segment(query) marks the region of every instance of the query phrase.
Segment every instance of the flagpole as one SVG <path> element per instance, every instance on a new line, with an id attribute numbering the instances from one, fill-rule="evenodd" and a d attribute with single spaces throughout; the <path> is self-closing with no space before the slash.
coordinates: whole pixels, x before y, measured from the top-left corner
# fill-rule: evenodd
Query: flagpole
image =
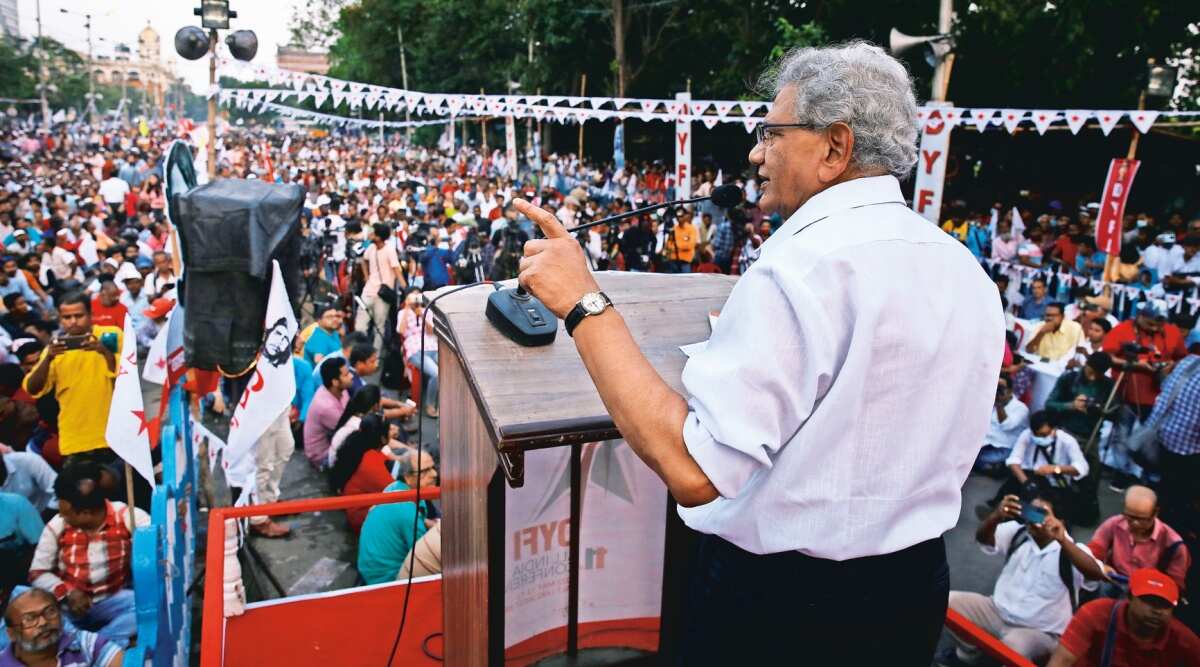
<path id="1" fill-rule="evenodd" d="M 135 503 L 134 502 L 134 486 L 133 477 L 134 471 L 129 463 L 125 461 L 124 465 L 127 499 L 127 518 L 131 535 L 135 529 L 134 514 Z"/>

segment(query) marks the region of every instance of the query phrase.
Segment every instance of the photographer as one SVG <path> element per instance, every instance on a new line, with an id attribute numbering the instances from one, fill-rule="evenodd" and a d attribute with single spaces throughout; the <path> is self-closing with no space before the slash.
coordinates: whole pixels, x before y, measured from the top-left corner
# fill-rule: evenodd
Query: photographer
<path id="1" fill-rule="evenodd" d="M 324 263 L 325 280 L 336 286 L 338 282 L 338 268 L 346 259 L 346 221 L 336 213 L 331 213 L 329 206 L 318 206 L 314 215 L 312 223 L 312 230 L 315 236 L 321 240 Z"/>
<path id="2" fill-rule="evenodd" d="M 121 329 L 93 325 L 91 317 L 91 302 L 85 294 L 76 292 L 66 295 L 60 302 L 60 323 L 63 330 L 43 352 L 41 357 L 24 380 L 24 388 L 33 398 L 39 398 L 53 391 L 60 407 L 58 418 L 59 444 L 65 467 L 81 459 L 93 460 L 105 466 L 118 479 L 123 479 L 123 468 L 118 457 L 109 447 L 105 436 L 117 365 L 115 351 L 121 349 Z M 112 496 L 120 487 L 105 490 Z"/>
<path id="3" fill-rule="evenodd" d="M 1033 480 L 1042 487 L 1052 489 L 1059 495 L 1060 513 L 1070 518 L 1075 507 L 1074 499 L 1078 492 L 1077 483 L 1089 474 L 1090 468 L 1077 440 L 1070 434 L 1057 428 L 1050 414 L 1045 411 L 1037 411 L 1030 416 L 1029 427 L 1019 435 L 1008 458 L 1005 462 L 1012 476 L 998 489 L 993 503 L 997 505 L 1004 495 L 1018 492 Z"/>
<path id="4" fill-rule="evenodd" d="M 508 203 L 504 208 L 505 225 L 500 227 L 492 236 L 491 242 L 496 251 L 495 258 L 491 273 L 492 279 L 497 281 L 515 278 L 518 272 L 518 264 L 523 252 L 524 245 L 529 239 L 529 235 L 521 228 L 518 212 L 512 204 Z"/>
<path id="5" fill-rule="evenodd" d="M 479 235 L 473 227 L 468 233 L 466 240 L 458 246 L 454 253 L 454 269 L 457 284 L 468 284 L 487 280 L 492 267 L 488 265 L 487 259 L 489 255 L 481 244 Z"/>
<path id="6" fill-rule="evenodd" d="M 1095 427 L 1104 417 L 1101 411 L 1112 390 L 1114 381 L 1106 375 L 1112 364 L 1110 356 L 1103 352 L 1097 352 L 1088 356 L 1086 363 L 1081 369 L 1069 371 L 1060 376 L 1045 403 L 1045 408 L 1055 416 L 1059 426 L 1081 441 L 1086 441 Z"/>
<path id="7" fill-rule="evenodd" d="M 1187 355 L 1183 335 L 1174 325 L 1167 323 L 1167 305 L 1158 299 L 1142 303 L 1134 319 L 1121 322 L 1104 338 L 1103 351 L 1109 354 L 1122 379 L 1120 395 L 1125 407 L 1119 414 L 1117 426 L 1114 430 L 1105 463 L 1117 469 L 1111 488 L 1121 492 L 1141 474 L 1141 468 L 1129 458 L 1125 441 L 1135 423 L 1143 421 L 1148 417 L 1158 396 L 1163 379 L 1171 373 L 1176 362 Z"/>

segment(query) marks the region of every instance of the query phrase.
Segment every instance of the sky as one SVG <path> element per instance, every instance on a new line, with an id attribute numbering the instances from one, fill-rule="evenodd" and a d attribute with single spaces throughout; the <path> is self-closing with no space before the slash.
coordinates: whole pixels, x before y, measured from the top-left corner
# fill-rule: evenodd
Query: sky
<path id="1" fill-rule="evenodd" d="M 174 52 L 173 39 L 176 31 L 186 25 L 200 26 L 200 18 L 191 12 L 200 4 L 199 0 L 40 0 L 43 35 L 53 38 L 82 53 L 87 53 L 87 33 L 84 27 L 84 13 L 92 12 L 93 53 L 111 55 L 116 43 L 126 43 L 136 56 L 137 35 L 148 22 L 160 35 L 163 61 L 174 57 L 176 71 L 195 92 L 200 93 L 207 89 L 208 71 L 207 60 L 189 61 L 183 59 Z M 231 0 L 231 8 L 240 15 L 231 21 L 231 29 L 251 29 L 258 35 L 259 47 L 254 63 L 275 65 L 276 47 L 289 41 L 288 26 L 294 6 L 303 4 L 305 0 Z M 18 0 L 20 28 L 22 36 L 31 37 L 37 35 L 36 16 L 39 0 Z"/>

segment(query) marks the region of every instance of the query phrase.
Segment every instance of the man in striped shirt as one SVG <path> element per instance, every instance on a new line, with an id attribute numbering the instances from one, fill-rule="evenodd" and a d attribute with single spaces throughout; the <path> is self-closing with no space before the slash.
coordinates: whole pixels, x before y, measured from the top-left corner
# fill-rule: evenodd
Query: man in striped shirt
<path id="1" fill-rule="evenodd" d="M 130 585 L 132 540 L 127 506 L 123 503 L 106 501 L 100 480 L 102 469 L 93 462 L 81 462 L 65 467 L 55 482 L 55 490 L 59 500 L 59 514 L 48 523 L 42 533 L 30 568 L 30 580 L 33 586 L 53 595 L 73 623 L 79 628 L 97 633 L 123 647 L 128 645 L 130 637 L 136 632 L 135 599 Z M 149 525 L 149 516 L 140 509 L 133 508 L 136 525 Z"/>

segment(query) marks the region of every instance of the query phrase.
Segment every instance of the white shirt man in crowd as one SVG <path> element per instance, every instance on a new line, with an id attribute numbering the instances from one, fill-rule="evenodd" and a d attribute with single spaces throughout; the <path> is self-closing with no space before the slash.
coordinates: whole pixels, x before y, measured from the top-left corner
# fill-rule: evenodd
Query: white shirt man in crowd
<path id="1" fill-rule="evenodd" d="M 989 421 L 989 428 L 984 440 L 984 445 L 977 460 L 976 469 L 986 473 L 1003 472 L 1004 462 L 1009 456 L 1021 433 L 1027 429 L 1029 421 L 1029 408 L 1012 394 L 1011 380 L 1003 376 L 998 379 L 996 397 Z"/>
<path id="2" fill-rule="evenodd" d="M 1029 498 L 1023 501 L 1016 495 L 1006 495 L 997 509 L 979 527 L 975 537 L 985 554 L 1004 557 L 1005 562 L 991 596 L 962 591 L 951 591 L 948 605 L 986 632 L 999 639 L 1024 657 L 1039 664 L 1049 657 L 1072 617 L 1080 589 L 1093 590 L 1104 576 L 1102 566 L 1083 543 L 1075 542 L 1055 513 L 1052 501 L 1043 497 Z M 974 645 L 955 636 L 957 647 L 938 656 L 938 664 L 948 667 L 975 664 L 980 655 Z M 1023 512 L 1026 524 L 1016 522 Z"/>

